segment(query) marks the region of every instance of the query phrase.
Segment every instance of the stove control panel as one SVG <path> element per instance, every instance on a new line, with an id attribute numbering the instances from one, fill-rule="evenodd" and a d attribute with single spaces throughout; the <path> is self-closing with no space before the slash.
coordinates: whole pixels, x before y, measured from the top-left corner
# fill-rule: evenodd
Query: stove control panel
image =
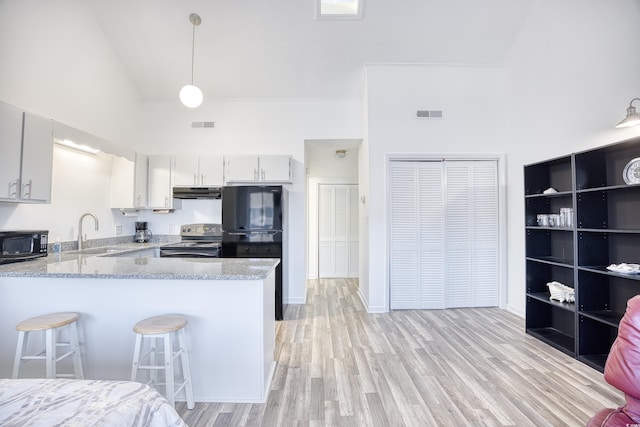
<path id="1" fill-rule="evenodd" d="M 181 226 L 181 236 L 185 237 L 208 236 L 220 236 L 222 233 L 222 228 L 221 224 L 205 223 L 201 223 L 199 224 L 189 224 Z"/>

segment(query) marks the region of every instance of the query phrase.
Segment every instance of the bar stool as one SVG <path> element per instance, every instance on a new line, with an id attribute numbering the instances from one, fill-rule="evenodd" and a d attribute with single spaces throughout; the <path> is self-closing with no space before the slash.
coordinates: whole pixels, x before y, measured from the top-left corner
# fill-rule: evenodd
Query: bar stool
<path id="1" fill-rule="evenodd" d="M 30 318 L 22 321 L 15 327 L 19 333 L 13 369 L 12 378 L 18 378 L 19 370 L 22 361 L 35 360 L 45 360 L 46 372 L 46 378 L 69 377 L 79 379 L 84 379 L 77 329 L 78 314 L 70 312 L 47 314 Z M 43 331 L 45 338 L 45 348 L 36 354 L 30 355 L 25 355 L 29 333 Z M 69 356 L 73 357 L 74 374 L 60 374 L 56 372 L 57 363 Z M 68 330 L 69 342 L 57 342 L 59 331 L 66 327 Z M 57 347 L 69 346 L 69 351 L 59 356 L 57 354 Z"/>
<path id="2" fill-rule="evenodd" d="M 188 410 L 194 408 L 194 401 L 186 338 L 185 327 L 188 322 L 187 318 L 178 314 L 167 314 L 147 318 L 136 323 L 132 330 L 137 334 L 136 338 L 131 375 L 131 381 L 135 381 L 139 370 L 149 370 L 150 376 L 149 384 L 155 387 L 159 385 L 165 385 L 167 399 L 175 407 L 175 395 L 184 389 L 186 396 Z M 174 361 L 179 356 L 182 368 L 182 382 L 175 385 Z M 144 337 L 151 339 L 149 350 L 141 355 Z M 157 370 L 165 370 L 165 383 L 157 383 Z M 178 350 L 174 351 L 172 334 L 177 334 L 178 338 Z M 155 346 L 158 338 L 163 340 L 163 347 L 159 349 Z M 142 365 L 141 359 L 149 355 L 149 365 Z M 156 363 L 156 358 L 159 354 L 163 356 L 163 364 Z"/>

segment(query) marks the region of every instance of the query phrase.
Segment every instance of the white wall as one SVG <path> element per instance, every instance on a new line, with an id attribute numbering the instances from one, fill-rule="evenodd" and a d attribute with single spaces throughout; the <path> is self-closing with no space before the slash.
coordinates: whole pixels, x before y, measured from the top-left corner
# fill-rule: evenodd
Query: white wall
<path id="1" fill-rule="evenodd" d="M 139 104 L 137 93 L 106 40 L 101 29 L 83 0 L 62 0 L 51 2 L 32 0 L 2 0 L 0 4 L 0 100 L 29 111 L 86 131 L 103 139 L 122 144 L 130 144 L 135 134 Z M 89 211 L 96 213 L 101 221 L 101 230 L 96 234 L 88 219 L 85 227 L 90 237 L 112 237 L 117 220 L 109 208 L 107 169 L 110 163 L 108 158 L 93 158 L 67 150 L 55 148 L 54 153 L 52 199 L 51 205 L 24 205 L 0 204 L 0 228 L 8 229 L 25 228 L 44 228 L 50 230 L 52 237 L 59 236 L 64 240 L 74 240 L 79 214 Z M 122 220 L 124 232 L 133 227 L 127 220 Z"/>
<path id="2" fill-rule="evenodd" d="M 444 66 L 434 65 L 367 65 L 367 92 L 368 126 L 364 153 L 368 152 L 368 188 L 363 189 L 367 203 L 363 221 L 368 235 L 368 283 L 361 283 L 361 293 L 371 311 L 386 311 L 388 307 L 388 220 L 387 159 L 390 155 L 418 153 L 422 155 L 499 154 L 506 152 L 504 73 L 501 67 Z M 416 117 L 416 110 L 443 110 L 444 119 L 440 120 L 421 119 Z"/>
<path id="3" fill-rule="evenodd" d="M 26 110 L 58 121 L 113 142 L 131 144 L 137 121 L 139 102 L 137 92 L 108 44 L 100 27 L 85 2 L 81 0 L 58 0 L 54 1 L 28 0 L 2 0 L 0 4 L 0 100 Z"/>
<path id="4" fill-rule="evenodd" d="M 306 292 L 306 247 L 305 204 L 306 180 L 304 168 L 304 156 L 305 140 L 338 139 L 359 139 L 361 135 L 361 104 L 359 100 L 222 100 L 206 99 L 201 107 L 195 110 L 187 109 L 176 100 L 145 102 L 142 107 L 139 140 L 142 150 L 149 154 L 291 154 L 294 160 L 294 184 L 286 186 L 289 193 L 288 219 L 289 229 L 288 266 L 284 273 L 284 301 L 291 304 L 304 303 Z M 180 223 L 175 214 L 153 216 L 154 229 L 167 229 L 169 224 Z M 193 121 L 215 121 L 215 128 L 210 130 L 194 130 L 189 127 Z"/>
<path id="5" fill-rule="evenodd" d="M 508 309 L 524 316 L 525 291 L 523 173 L 524 165 L 640 135 L 640 128 L 615 129 L 614 125 L 624 117 L 630 99 L 640 96 L 640 61 L 637 44 L 640 39 L 640 3 L 635 0 L 618 0 L 614 2 L 595 0 L 577 2 L 566 0 L 545 0 L 538 1 L 513 48 L 506 66 L 508 105 L 506 119 L 508 126 L 508 204 L 509 284 Z"/>

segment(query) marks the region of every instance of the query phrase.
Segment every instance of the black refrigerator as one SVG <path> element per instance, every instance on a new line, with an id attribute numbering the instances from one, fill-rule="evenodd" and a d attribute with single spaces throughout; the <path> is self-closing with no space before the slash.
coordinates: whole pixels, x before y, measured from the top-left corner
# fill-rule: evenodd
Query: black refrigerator
<path id="1" fill-rule="evenodd" d="M 275 320 L 283 320 L 282 285 L 282 274 L 284 263 L 282 246 L 283 240 L 283 186 L 227 186 L 222 188 L 222 256 L 230 258 L 280 258 L 280 264 L 276 267 L 275 288 Z"/>

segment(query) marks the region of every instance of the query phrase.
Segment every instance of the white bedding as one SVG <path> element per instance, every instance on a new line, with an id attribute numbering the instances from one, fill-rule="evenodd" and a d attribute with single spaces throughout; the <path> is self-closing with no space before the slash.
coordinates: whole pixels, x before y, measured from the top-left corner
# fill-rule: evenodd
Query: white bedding
<path id="1" fill-rule="evenodd" d="M 132 426 L 147 427 L 187 427 L 176 411 L 164 397 L 151 387 L 137 382 L 58 379 L 0 379 L 0 427 L 33 427 L 72 426 L 77 427 L 102 426 L 127 427 Z"/>

